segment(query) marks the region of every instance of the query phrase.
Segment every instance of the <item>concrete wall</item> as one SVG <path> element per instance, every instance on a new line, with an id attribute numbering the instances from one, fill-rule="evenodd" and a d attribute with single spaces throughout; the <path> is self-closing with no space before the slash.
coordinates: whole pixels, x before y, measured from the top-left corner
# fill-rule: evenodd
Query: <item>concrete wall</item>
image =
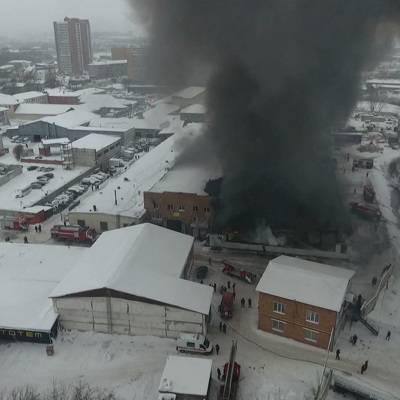
<path id="1" fill-rule="evenodd" d="M 87 149 L 73 148 L 73 155 L 74 163 L 75 165 L 84 166 L 94 167 L 96 164 L 96 151 L 92 149 Z"/>
<path id="2" fill-rule="evenodd" d="M 284 336 L 298 341 L 326 349 L 329 343 L 331 330 L 335 329 L 337 312 L 321 308 L 263 293 L 259 293 L 259 302 L 258 306 L 259 318 L 258 325 L 259 329 L 282 336 Z M 316 311 L 319 315 L 319 324 L 306 321 L 306 310 Z M 316 342 L 312 342 L 304 338 L 304 329 L 308 329 L 317 332 L 317 338 Z M 272 329 L 272 319 L 284 322 L 283 332 L 278 332 Z M 285 305 L 285 310 L 284 314 L 273 311 L 273 302 L 281 303 Z"/>
<path id="3" fill-rule="evenodd" d="M 132 335 L 147 335 L 176 338 L 181 332 L 206 334 L 206 318 L 201 314 L 169 306 L 158 305 L 118 298 L 96 297 L 70 297 L 53 299 L 54 308 L 60 315 L 59 320 L 61 325 L 66 329 L 75 329 L 79 330 Z"/>
<path id="4" fill-rule="evenodd" d="M 70 224 L 78 224 L 78 221 L 84 221 L 83 223 L 84 225 L 94 229 L 98 232 L 104 231 L 100 228 L 104 225 L 100 222 L 104 222 L 107 224 L 108 230 L 117 229 L 126 226 L 138 224 L 142 221 L 137 218 L 117 215 L 113 214 L 109 214 L 98 212 L 83 212 L 71 211 L 68 216 Z"/>

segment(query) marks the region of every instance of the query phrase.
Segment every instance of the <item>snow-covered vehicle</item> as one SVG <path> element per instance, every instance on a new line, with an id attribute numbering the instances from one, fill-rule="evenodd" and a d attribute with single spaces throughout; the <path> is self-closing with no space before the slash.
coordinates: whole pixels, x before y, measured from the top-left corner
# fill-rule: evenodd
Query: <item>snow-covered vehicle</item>
<path id="1" fill-rule="evenodd" d="M 177 340 L 177 345 L 176 350 L 180 352 L 186 352 L 202 354 L 211 354 L 214 349 L 210 342 L 205 336 L 198 334 L 181 334 Z"/>

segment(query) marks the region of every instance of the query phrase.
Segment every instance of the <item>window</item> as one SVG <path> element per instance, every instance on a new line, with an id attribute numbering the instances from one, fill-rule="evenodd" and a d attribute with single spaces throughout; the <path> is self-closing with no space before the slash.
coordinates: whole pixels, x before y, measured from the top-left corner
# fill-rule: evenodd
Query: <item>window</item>
<path id="1" fill-rule="evenodd" d="M 209 207 L 205 207 L 204 210 L 204 212 L 210 212 L 210 208 Z"/>
<path id="2" fill-rule="evenodd" d="M 276 313 L 285 314 L 285 305 L 283 303 L 279 303 L 275 302 L 273 304 L 273 311 Z"/>
<path id="3" fill-rule="evenodd" d="M 187 342 L 187 347 L 190 348 L 194 348 L 195 347 L 195 343 L 193 342 Z"/>
<path id="4" fill-rule="evenodd" d="M 83 227 L 85 226 L 85 220 L 79 219 L 77 220 L 77 224 Z"/>
<path id="5" fill-rule="evenodd" d="M 198 206 L 196 205 L 193 206 L 193 211 L 196 212 L 198 212 Z"/>
<path id="6" fill-rule="evenodd" d="M 100 221 L 100 230 L 103 231 L 107 231 L 108 229 L 108 223 L 103 221 Z"/>
<path id="7" fill-rule="evenodd" d="M 183 212 L 185 209 L 183 205 L 179 205 L 179 211 Z"/>
<path id="8" fill-rule="evenodd" d="M 168 210 L 172 211 L 174 208 L 172 204 L 168 204 L 167 207 Z"/>
<path id="9" fill-rule="evenodd" d="M 306 329 L 304 329 L 304 339 L 308 341 L 315 342 L 317 341 L 318 337 L 318 332 L 312 330 Z"/>
<path id="10" fill-rule="evenodd" d="M 309 310 L 307 310 L 306 313 L 306 321 L 309 322 L 316 324 L 319 324 L 319 314 L 317 312 Z"/>
<path id="11" fill-rule="evenodd" d="M 284 331 L 284 327 L 285 323 L 281 321 L 273 319 L 271 319 L 272 323 L 272 330 L 279 332 L 283 332 Z"/>

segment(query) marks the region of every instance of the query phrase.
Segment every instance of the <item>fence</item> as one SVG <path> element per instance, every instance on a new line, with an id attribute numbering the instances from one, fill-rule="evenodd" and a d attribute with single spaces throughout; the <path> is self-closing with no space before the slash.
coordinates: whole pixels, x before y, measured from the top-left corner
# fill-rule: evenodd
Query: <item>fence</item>
<path id="1" fill-rule="evenodd" d="M 360 310 L 361 314 L 361 316 L 365 318 L 375 307 L 376 303 L 381 292 L 387 285 L 390 278 L 393 272 L 393 268 L 392 264 L 387 264 L 382 271 L 380 280 L 377 289 L 375 293 L 370 299 L 365 301 L 362 305 Z"/>

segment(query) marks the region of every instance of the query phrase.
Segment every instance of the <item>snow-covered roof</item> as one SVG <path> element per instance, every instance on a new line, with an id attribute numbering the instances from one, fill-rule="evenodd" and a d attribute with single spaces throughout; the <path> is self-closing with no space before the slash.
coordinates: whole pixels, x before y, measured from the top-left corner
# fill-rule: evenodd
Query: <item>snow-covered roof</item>
<path id="1" fill-rule="evenodd" d="M 77 262 L 75 267 L 49 296 L 58 297 L 105 288 L 186 309 L 208 315 L 210 309 L 212 293 L 212 288 L 189 281 L 180 278 L 189 257 L 194 241 L 193 237 L 169 230 L 149 223 L 104 232 L 82 259 Z"/>
<path id="2" fill-rule="evenodd" d="M 160 125 L 157 121 L 153 121 L 152 119 L 147 119 L 133 118 L 132 120 L 133 126 L 134 124 L 135 129 L 146 130 L 152 130 L 157 131 L 161 130 Z"/>
<path id="3" fill-rule="evenodd" d="M 15 112 L 16 117 L 23 114 L 28 115 L 37 115 L 56 116 L 74 108 L 70 105 L 47 104 L 29 103 L 23 103 L 18 106 Z"/>
<path id="4" fill-rule="evenodd" d="M 50 117 L 45 117 L 41 120 L 50 124 L 54 124 L 66 128 L 74 128 L 78 127 L 83 124 L 89 123 L 92 120 L 98 117 L 98 116 L 92 113 L 81 110 L 77 110 L 72 107 L 70 107 L 71 110 L 63 113 L 56 116 Z"/>
<path id="5" fill-rule="evenodd" d="M 9 106 L 18 104 L 18 102 L 15 97 L 7 94 L 4 94 L 0 93 L 0 105 L 5 105 Z"/>
<path id="6" fill-rule="evenodd" d="M 118 99 L 108 94 L 84 93 L 80 95 L 80 102 L 83 103 L 79 105 L 79 109 L 85 110 L 91 112 L 99 110 L 103 108 L 118 109 L 125 109 L 127 106 L 125 102 Z"/>
<path id="7" fill-rule="evenodd" d="M 53 309 L 52 303 L 48 296 L 70 270 L 74 264 L 88 249 L 77 247 L 35 244 L 0 243 L 0 328 L 49 331 L 58 316 Z"/>
<path id="8" fill-rule="evenodd" d="M 189 99 L 193 98 L 205 92 L 205 87 L 195 86 L 190 86 L 178 92 L 173 94 L 174 97 Z"/>
<path id="9" fill-rule="evenodd" d="M 51 88 L 45 89 L 46 93 L 50 96 L 61 97 L 72 97 L 76 98 L 80 97 L 80 93 L 74 92 L 67 89 L 63 87 L 59 87 L 57 88 Z"/>
<path id="10" fill-rule="evenodd" d="M 127 60 L 126 60 L 120 59 L 122 60 L 111 60 L 95 61 L 89 64 L 89 66 L 101 66 L 112 65 L 127 64 Z"/>
<path id="11" fill-rule="evenodd" d="M 42 139 L 41 141 L 43 145 L 55 145 L 60 144 L 58 145 L 66 144 L 70 143 L 70 140 L 67 138 L 55 138 L 53 139 Z"/>
<path id="12" fill-rule="evenodd" d="M 177 394 L 199 396 L 206 396 L 208 391 L 210 381 L 212 366 L 212 360 L 207 358 L 175 356 L 168 356 L 161 379 L 159 388 L 159 392 L 173 393 Z"/>
<path id="13" fill-rule="evenodd" d="M 268 265 L 257 286 L 256 291 L 307 304 L 335 311 L 340 311 L 345 297 L 348 285 L 355 272 L 351 270 L 309 261 L 303 259 L 285 256 L 281 256 L 269 261 Z"/>
<path id="14" fill-rule="evenodd" d="M 134 129 L 134 120 L 130 118 L 123 117 L 119 118 L 99 118 L 97 115 L 97 118 L 91 121 L 90 122 L 89 127 L 104 128 L 116 129 L 120 131 L 123 130 L 127 130 Z"/>
<path id="15" fill-rule="evenodd" d="M 30 91 L 28 92 L 18 93 L 14 95 L 18 102 L 22 103 L 27 100 L 44 96 L 46 96 L 46 94 L 41 92 L 35 91 Z"/>
<path id="16" fill-rule="evenodd" d="M 204 105 L 200 104 L 193 104 L 181 110 L 181 114 L 205 114 L 206 112 L 206 108 Z"/>
<path id="17" fill-rule="evenodd" d="M 120 138 L 115 136 L 100 134 L 92 133 L 77 140 L 72 143 L 72 147 L 78 149 L 90 149 L 100 151 L 105 148 L 121 140 Z"/>
<path id="18" fill-rule="evenodd" d="M 8 111 L 8 108 L 5 108 L 0 106 L 0 112 L 3 112 Z"/>
<path id="19" fill-rule="evenodd" d="M 167 121 L 168 117 L 171 113 L 177 112 L 179 110 L 179 106 L 163 102 L 159 102 L 149 109 L 143 113 L 144 120 L 151 121 L 152 124 L 157 124 L 160 126 Z"/>

